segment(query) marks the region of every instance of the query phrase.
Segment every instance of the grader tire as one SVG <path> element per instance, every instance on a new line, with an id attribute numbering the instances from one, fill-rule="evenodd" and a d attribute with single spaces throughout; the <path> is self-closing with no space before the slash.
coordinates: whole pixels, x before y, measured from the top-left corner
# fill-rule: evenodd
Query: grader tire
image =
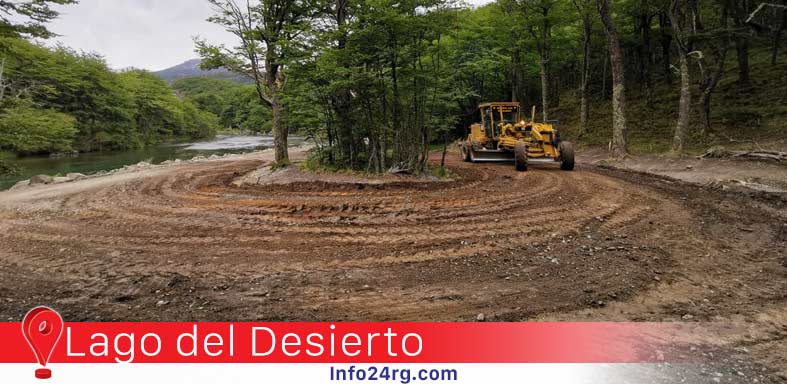
<path id="1" fill-rule="evenodd" d="M 561 142 L 559 147 L 561 154 L 561 169 L 565 171 L 573 171 L 575 167 L 575 154 L 573 145 L 569 142 Z"/>
<path id="2" fill-rule="evenodd" d="M 515 147 L 515 162 L 516 170 L 520 172 L 525 172 L 528 168 L 528 153 L 527 146 L 523 142 L 518 142 Z"/>

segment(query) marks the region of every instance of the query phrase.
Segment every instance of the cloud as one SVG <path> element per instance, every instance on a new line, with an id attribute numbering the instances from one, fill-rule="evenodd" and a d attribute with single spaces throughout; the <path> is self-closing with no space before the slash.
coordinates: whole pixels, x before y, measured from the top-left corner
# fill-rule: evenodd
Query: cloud
<path id="1" fill-rule="evenodd" d="M 206 21 L 213 13 L 208 2 L 204 0 L 79 0 L 79 4 L 56 7 L 62 13 L 60 18 L 52 22 L 50 29 L 61 36 L 54 39 L 49 44 L 61 43 L 74 49 L 97 53 L 105 57 L 110 67 L 117 69 L 132 67 L 151 70 L 161 70 L 197 57 L 194 51 L 193 36 L 199 36 L 213 43 L 234 45 L 234 37 L 219 27 Z M 468 0 L 469 4 L 478 5 L 486 3 L 492 0 Z"/>
<path id="2" fill-rule="evenodd" d="M 110 66 L 114 68 L 134 67 L 152 70 L 158 70 L 170 67 L 196 57 L 194 50 L 193 37 L 198 35 L 212 42 L 231 44 L 233 40 L 231 35 L 205 20 L 213 14 L 207 1 L 199 0 L 80 0 L 79 4 L 58 7 L 62 16 L 51 24 L 50 29 L 60 35 L 50 43 L 58 42 L 76 49 L 98 53 L 105 57 Z"/>

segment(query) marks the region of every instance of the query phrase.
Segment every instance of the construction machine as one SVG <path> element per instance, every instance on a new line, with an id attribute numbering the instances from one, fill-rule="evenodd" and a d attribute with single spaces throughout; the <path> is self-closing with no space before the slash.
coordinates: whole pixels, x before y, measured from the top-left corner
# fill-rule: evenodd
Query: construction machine
<path id="1" fill-rule="evenodd" d="M 560 163 L 560 169 L 569 171 L 573 170 L 575 165 L 573 145 L 569 142 L 561 140 L 558 130 L 551 124 L 547 122 L 536 122 L 536 107 L 533 107 L 530 120 L 526 120 L 522 115 L 519 102 L 492 102 L 479 105 L 481 122 L 471 125 L 469 134 L 466 140 L 459 143 L 463 160 L 469 162 L 514 161 L 517 171 L 527 171 L 529 163 Z"/>

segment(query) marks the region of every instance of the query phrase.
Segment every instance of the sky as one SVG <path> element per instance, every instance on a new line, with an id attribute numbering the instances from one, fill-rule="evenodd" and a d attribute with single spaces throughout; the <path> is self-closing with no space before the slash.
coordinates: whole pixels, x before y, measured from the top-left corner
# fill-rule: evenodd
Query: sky
<path id="1" fill-rule="evenodd" d="M 151 70 L 165 69 L 196 57 L 194 50 L 193 37 L 198 35 L 213 43 L 225 43 L 232 46 L 233 38 L 219 27 L 206 21 L 212 14 L 211 8 L 207 1 L 201 0 L 80 0 L 78 5 L 58 6 L 61 16 L 50 24 L 50 30 L 62 36 L 54 38 L 50 45 L 58 42 L 75 49 L 99 53 L 105 57 L 110 67 L 117 69 L 132 67 Z"/>
<path id="2" fill-rule="evenodd" d="M 117 69 L 132 67 L 155 71 L 165 69 L 197 57 L 194 51 L 193 37 L 198 36 L 214 43 L 233 45 L 233 37 L 219 27 L 206 21 L 212 14 L 211 6 L 204 0 L 79 0 L 79 4 L 55 7 L 61 12 L 61 17 L 50 24 L 50 30 L 60 35 L 47 44 L 61 43 L 77 50 L 95 52 L 105 57 L 110 67 Z M 468 0 L 473 4 L 482 4 L 492 0 Z"/>

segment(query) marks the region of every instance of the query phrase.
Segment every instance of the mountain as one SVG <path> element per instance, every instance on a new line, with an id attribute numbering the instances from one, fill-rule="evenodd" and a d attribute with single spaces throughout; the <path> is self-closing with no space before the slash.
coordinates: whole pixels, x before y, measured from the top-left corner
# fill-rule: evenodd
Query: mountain
<path id="1" fill-rule="evenodd" d="M 211 77 L 231 80 L 242 83 L 247 83 L 251 81 L 242 76 L 231 72 L 223 68 L 211 70 L 202 70 L 200 67 L 201 59 L 193 59 L 172 67 L 153 73 L 170 82 L 183 78 L 192 77 Z"/>

